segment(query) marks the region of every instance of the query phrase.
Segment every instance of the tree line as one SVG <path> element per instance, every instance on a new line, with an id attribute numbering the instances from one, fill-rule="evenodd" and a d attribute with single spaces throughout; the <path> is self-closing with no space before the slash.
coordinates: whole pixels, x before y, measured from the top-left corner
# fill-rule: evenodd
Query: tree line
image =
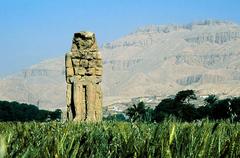
<path id="1" fill-rule="evenodd" d="M 60 109 L 54 110 L 56 111 L 40 110 L 37 106 L 33 105 L 29 105 L 24 103 L 12 102 L 4 101 L 0 101 L 0 121 L 41 121 L 56 120 L 60 120 L 61 118 L 62 111 Z"/>
<path id="2" fill-rule="evenodd" d="M 139 102 L 138 104 L 134 104 L 126 110 L 124 114 L 119 114 L 108 116 L 105 120 L 131 121 L 133 122 L 137 121 L 150 122 L 161 122 L 165 119 L 171 116 L 175 117 L 182 121 L 186 121 L 190 122 L 207 118 L 213 120 L 225 119 L 229 119 L 232 121 L 240 121 L 240 97 L 235 97 L 231 98 L 221 99 L 214 95 L 210 95 L 204 99 L 205 105 L 203 106 L 199 106 L 192 102 L 193 100 L 197 100 L 197 96 L 193 90 L 186 90 L 176 93 L 175 97 L 163 99 L 155 108 L 150 108 L 143 102 Z M 38 121 L 59 120 L 61 119 L 62 111 L 59 109 L 55 110 L 55 111 L 41 110 L 35 105 L 30 105 L 23 103 L 3 101 L 0 101 L 0 121 Z M 128 117 L 126 119 L 125 115 Z"/>
<path id="3" fill-rule="evenodd" d="M 137 121 L 152 122 L 162 122 L 166 118 L 172 116 L 177 118 L 178 120 L 190 122 L 207 118 L 211 120 L 229 119 L 232 121 L 240 121 L 240 97 L 236 97 L 223 99 L 219 99 L 216 95 L 210 95 L 204 99 L 205 105 L 201 106 L 195 105 L 191 100 L 198 100 L 194 90 L 185 90 L 179 92 L 172 98 L 168 98 L 164 99 L 153 109 L 146 106 L 144 102 L 141 102 L 132 106 L 127 109 L 125 113 L 128 117 L 128 120 L 133 122 Z M 118 114 L 113 116 L 108 117 L 108 119 L 113 120 L 127 120 L 122 114 Z"/>

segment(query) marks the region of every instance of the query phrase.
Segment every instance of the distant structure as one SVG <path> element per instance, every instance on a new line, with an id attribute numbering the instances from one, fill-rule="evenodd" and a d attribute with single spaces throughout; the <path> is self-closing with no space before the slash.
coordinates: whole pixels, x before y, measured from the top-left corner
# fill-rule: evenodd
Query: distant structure
<path id="1" fill-rule="evenodd" d="M 67 86 L 66 96 L 67 106 L 67 117 L 69 120 L 80 121 L 89 121 L 93 122 L 102 120 L 102 93 L 100 84 L 102 80 L 102 70 L 103 68 L 102 59 L 96 43 L 95 34 L 91 32 L 79 32 L 74 34 L 71 51 L 65 55 L 66 78 Z"/>

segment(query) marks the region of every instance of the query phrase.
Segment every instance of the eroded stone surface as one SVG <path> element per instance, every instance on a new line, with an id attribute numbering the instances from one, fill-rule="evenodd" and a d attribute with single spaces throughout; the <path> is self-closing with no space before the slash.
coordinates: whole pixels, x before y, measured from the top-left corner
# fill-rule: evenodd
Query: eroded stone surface
<path id="1" fill-rule="evenodd" d="M 74 34 L 74 36 L 72 44 L 71 51 L 65 55 L 66 80 L 67 84 L 66 98 L 67 104 L 67 113 L 68 119 L 76 121 L 100 121 L 102 118 L 102 92 L 100 84 L 102 80 L 102 59 L 96 43 L 95 34 L 90 32 L 80 32 Z"/>

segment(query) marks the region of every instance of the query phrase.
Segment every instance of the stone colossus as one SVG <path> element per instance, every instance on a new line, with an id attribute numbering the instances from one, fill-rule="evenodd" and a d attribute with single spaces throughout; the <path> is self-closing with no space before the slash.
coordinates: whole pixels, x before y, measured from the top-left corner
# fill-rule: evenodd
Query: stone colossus
<path id="1" fill-rule="evenodd" d="M 102 80 L 102 71 L 103 67 L 102 60 L 96 41 L 94 33 L 88 32 L 78 32 L 80 33 L 75 33 L 73 38 L 71 51 L 65 55 L 66 78 L 67 86 L 66 96 L 67 106 L 67 117 L 69 120 L 80 121 L 102 121 L 102 93 L 100 84 Z"/>

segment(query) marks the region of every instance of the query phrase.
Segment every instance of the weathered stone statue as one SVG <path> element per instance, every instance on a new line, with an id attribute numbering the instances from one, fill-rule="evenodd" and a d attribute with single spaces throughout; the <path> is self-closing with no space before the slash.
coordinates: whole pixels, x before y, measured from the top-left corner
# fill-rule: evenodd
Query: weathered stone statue
<path id="1" fill-rule="evenodd" d="M 102 118 L 102 93 L 100 84 L 102 79 L 102 59 L 98 50 L 97 43 L 96 44 L 95 34 L 90 32 L 78 32 L 80 33 L 75 33 L 73 38 L 71 51 L 65 55 L 66 76 L 67 88 L 66 94 L 67 108 L 67 115 L 68 119 L 76 121 L 100 121 Z"/>

